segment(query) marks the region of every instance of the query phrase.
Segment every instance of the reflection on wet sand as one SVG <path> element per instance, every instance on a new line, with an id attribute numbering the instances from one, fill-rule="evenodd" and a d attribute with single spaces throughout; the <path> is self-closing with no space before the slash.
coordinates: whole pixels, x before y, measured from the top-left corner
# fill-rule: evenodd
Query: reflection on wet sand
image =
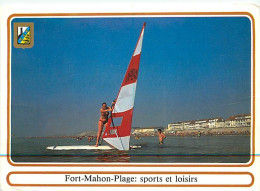
<path id="1" fill-rule="evenodd" d="M 98 156 L 96 157 L 96 161 L 99 162 L 129 162 L 130 160 L 130 156 L 129 156 L 127 151 L 120 151 L 116 150 L 112 152 L 111 151 L 107 151 L 103 152 L 99 151 L 95 152 Z"/>

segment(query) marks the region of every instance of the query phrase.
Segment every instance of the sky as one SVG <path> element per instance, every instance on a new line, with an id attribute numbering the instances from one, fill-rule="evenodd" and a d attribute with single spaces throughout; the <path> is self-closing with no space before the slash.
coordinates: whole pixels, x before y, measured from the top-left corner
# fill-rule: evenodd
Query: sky
<path id="1" fill-rule="evenodd" d="M 71 135 L 90 130 L 97 130 L 97 125 L 100 114 L 99 110 L 103 102 L 110 104 L 116 97 L 139 36 L 143 23 L 146 21 L 135 101 L 133 120 L 132 126 L 138 127 L 159 126 L 165 126 L 169 123 L 186 120 L 192 120 L 216 117 L 221 117 L 225 119 L 234 114 L 251 113 L 251 21 L 246 17 L 129 17 L 127 18 L 16 18 L 11 22 L 34 22 L 34 48 L 22 49 L 12 47 L 11 56 L 11 126 L 12 134 L 18 137 L 33 136 Z"/>

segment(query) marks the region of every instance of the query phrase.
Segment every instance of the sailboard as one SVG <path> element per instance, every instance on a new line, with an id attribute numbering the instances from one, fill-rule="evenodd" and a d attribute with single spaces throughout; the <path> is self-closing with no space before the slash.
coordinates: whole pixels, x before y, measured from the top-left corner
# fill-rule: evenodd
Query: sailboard
<path id="1" fill-rule="evenodd" d="M 130 138 L 132 121 L 134 104 L 136 89 L 140 60 L 143 38 L 144 34 L 144 30 L 146 23 L 144 23 L 135 48 L 134 52 L 132 56 L 125 75 L 115 102 L 114 108 L 106 125 L 104 133 L 102 138 L 110 145 L 102 146 L 97 147 L 89 145 L 62 146 L 50 146 L 45 149 L 52 150 L 77 150 L 81 149 L 88 150 L 108 150 L 115 149 L 122 150 L 137 149 L 142 147 L 140 146 L 129 146 Z"/>
<path id="2" fill-rule="evenodd" d="M 108 121 L 103 135 L 103 140 L 107 142 L 110 145 L 114 147 L 119 150 L 129 150 L 130 146 L 129 147 L 131 130 L 134 104 L 136 89 L 140 61 L 142 45 L 144 33 L 145 23 L 144 23 L 138 40 L 133 54 L 128 67 L 122 83 L 118 94 L 116 100 L 114 108 Z M 114 123 L 116 121 L 119 123 Z"/>
<path id="3" fill-rule="evenodd" d="M 97 147 L 90 145 L 74 145 L 70 146 L 49 146 L 45 149 L 50 150 L 110 150 L 115 149 L 113 148 L 108 145 L 101 146 Z"/>
<path id="4" fill-rule="evenodd" d="M 114 150 L 116 149 L 108 145 L 100 146 L 97 147 L 93 145 L 73 145 L 71 146 L 49 146 L 45 149 L 50 150 Z M 142 147 L 138 145 L 134 145 L 129 147 L 131 148 L 129 149 L 139 149 Z"/>

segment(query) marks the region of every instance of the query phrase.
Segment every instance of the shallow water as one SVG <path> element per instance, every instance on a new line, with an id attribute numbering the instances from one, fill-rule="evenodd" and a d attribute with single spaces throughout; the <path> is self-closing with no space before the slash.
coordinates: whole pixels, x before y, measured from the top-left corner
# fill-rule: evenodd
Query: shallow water
<path id="1" fill-rule="evenodd" d="M 16 138 L 12 138 L 11 150 L 12 156 L 12 160 L 15 162 L 74 162 L 85 163 L 108 162 L 113 162 L 148 163 L 247 163 L 250 159 L 250 136 L 215 136 L 187 137 L 182 137 L 168 136 L 163 145 L 158 145 L 158 137 L 142 137 L 137 140 L 131 137 L 131 145 L 141 145 L 141 149 L 135 149 L 127 151 L 109 150 L 105 151 L 99 150 L 74 150 L 60 151 L 46 150 L 46 146 L 63 145 L 95 145 L 95 139 L 89 144 L 86 138 L 80 141 L 68 138 L 54 138 L 36 139 Z"/>

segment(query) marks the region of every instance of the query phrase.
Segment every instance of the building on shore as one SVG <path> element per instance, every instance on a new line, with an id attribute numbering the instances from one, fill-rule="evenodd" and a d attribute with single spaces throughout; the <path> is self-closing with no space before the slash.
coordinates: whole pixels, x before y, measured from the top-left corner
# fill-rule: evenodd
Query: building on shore
<path id="1" fill-rule="evenodd" d="M 192 121 L 184 121 L 183 124 L 183 129 L 194 129 L 195 127 L 195 121 L 194 120 Z"/>
<path id="2" fill-rule="evenodd" d="M 173 123 L 168 124 L 167 132 L 171 132 L 183 130 L 191 130 L 210 129 L 234 127 L 250 127 L 251 125 L 251 114 L 241 114 L 239 115 L 233 115 L 228 118 L 229 119 L 224 120 L 224 119 L 220 117 L 205 119 L 196 120 L 186 121 L 181 121 Z"/>
<path id="3" fill-rule="evenodd" d="M 233 115 L 228 118 L 225 121 L 223 118 L 219 117 L 204 119 L 185 121 L 181 121 L 168 124 L 167 128 L 163 127 L 133 127 L 132 130 L 132 135 L 155 135 L 158 131 L 158 129 L 163 129 L 161 130 L 167 133 L 175 133 L 176 131 L 189 130 L 198 130 L 196 131 L 205 130 L 218 129 L 223 128 L 244 127 L 250 127 L 251 125 L 251 114 L 240 114 L 238 115 Z"/>
<path id="4" fill-rule="evenodd" d="M 194 125 L 195 124 L 193 129 L 204 129 L 208 128 L 208 120 L 210 119 L 200 119 L 202 120 L 198 120 L 194 121 Z"/>
<path id="5" fill-rule="evenodd" d="M 183 122 L 175 122 L 177 123 L 172 123 L 168 124 L 167 130 L 170 131 L 179 130 L 183 130 L 184 128 Z"/>
<path id="6" fill-rule="evenodd" d="M 174 123 L 168 124 L 168 131 L 186 130 L 202 129 L 213 128 L 218 128 L 223 127 L 224 123 L 224 119 L 219 117 L 218 118 L 204 119 L 196 120 L 186 121 Z"/>
<path id="7" fill-rule="evenodd" d="M 219 117 L 215 118 L 212 118 L 208 120 L 208 128 L 212 129 L 213 128 L 221 128 L 225 126 L 225 120 L 223 118 Z"/>
<path id="8" fill-rule="evenodd" d="M 189 129 L 194 129 L 195 127 L 195 121 L 182 121 L 184 122 L 179 121 L 181 122 L 172 123 L 168 124 L 168 126 L 167 131 L 171 132 L 172 131 L 182 130 Z"/>
<path id="9" fill-rule="evenodd" d="M 228 118 L 225 122 L 225 126 L 228 127 L 250 127 L 251 125 L 251 114 L 241 114 L 239 115 L 233 115 Z"/>

